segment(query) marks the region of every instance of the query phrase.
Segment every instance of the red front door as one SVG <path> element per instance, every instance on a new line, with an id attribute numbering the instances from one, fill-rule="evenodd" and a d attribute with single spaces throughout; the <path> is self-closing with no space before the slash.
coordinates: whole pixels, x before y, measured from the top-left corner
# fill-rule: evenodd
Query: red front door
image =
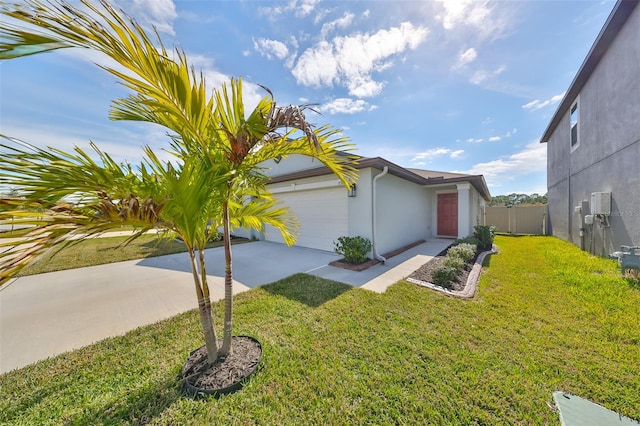
<path id="1" fill-rule="evenodd" d="M 447 236 L 458 237 L 458 197 L 457 193 L 445 193 L 443 194 L 438 194 L 437 217 L 438 225 L 437 234 L 441 236 Z"/>

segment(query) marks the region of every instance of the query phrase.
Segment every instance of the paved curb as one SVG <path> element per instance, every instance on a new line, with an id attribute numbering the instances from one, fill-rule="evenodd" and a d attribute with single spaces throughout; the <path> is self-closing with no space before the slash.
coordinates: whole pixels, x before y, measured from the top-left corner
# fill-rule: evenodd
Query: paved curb
<path id="1" fill-rule="evenodd" d="M 469 299 L 473 298 L 475 296 L 477 289 L 477 284 L 482 270 L 482 266 L 485 256 L 498 253 L 497 246 L 493 245 L 492 250 L 486 251 L 481 253 L 476 260 L 472 269 L 467 279 L 464 289 L 459 291 L 455 291 L 444 288 L 432 283 L 411 278 L 407 278 L 406 281 L 437 291 L 449 296 L 454 297 Z"/>

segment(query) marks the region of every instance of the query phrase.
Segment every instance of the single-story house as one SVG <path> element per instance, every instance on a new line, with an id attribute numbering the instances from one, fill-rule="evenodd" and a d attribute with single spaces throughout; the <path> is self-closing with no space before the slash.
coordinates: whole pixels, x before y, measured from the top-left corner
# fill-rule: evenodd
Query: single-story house
<path id="1" fill-rule="evenodd" d="M 405 168 L 379 157 L 358 159 L 359 180 L 351 192 L 326 168 L 314 158 L 298 155 L 293 155 L 278 162 L 272 161 L 264 166 L 269 177 L 268 188 L 281 202 L 291 208 L 301 225 L 296 245 L 328 251 L 334 251 L 334 241 L 341 236 L 363 236 L 373 242 L 375 254 L 381 255 L 422 240 L 438 237 L 451 238 L 462 238 L 472 234 L 474 226 L 482 222 L 483 206 L 491 197 L 483 176 Z M 265 233 L 251 237 L 270 241 L 283 242 L 280 232 L 267 228 Z"/>
<path id="2" fill-rule="evenodd" d="M 640 245 L 640 8 L 637 1 L 618 0 L 542 136 L 541 142 L 547 144 L 548 226 L 550 233 L 593 253 L 605 256 L 620 249 L 620 245 Z"/>

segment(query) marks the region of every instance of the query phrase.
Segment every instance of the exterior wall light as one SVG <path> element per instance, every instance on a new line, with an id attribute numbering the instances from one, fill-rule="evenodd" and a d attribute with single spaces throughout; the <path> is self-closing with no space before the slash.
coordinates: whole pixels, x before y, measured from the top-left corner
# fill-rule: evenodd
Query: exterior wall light
<path id="1" fill-rule="evenodd" d="M 350 188 L 348 190 L 348 197 L 356 197 L 356 184 L 352 184 Z"/>

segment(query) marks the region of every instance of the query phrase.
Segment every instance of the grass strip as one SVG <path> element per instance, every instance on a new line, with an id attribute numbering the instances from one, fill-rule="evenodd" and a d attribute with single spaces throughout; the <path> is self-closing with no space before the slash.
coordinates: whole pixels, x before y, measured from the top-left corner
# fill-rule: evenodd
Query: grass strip
<path id="1" fill-rule="evenodd" d="M 592 257 L 567 243 L 551 237 L 499 237 L 495 240 L 501 252 L 486 259 L 477 297 L 472 300 L 459 300 L 401 281 L 380 294 L 301 274 L 244 293 L 235 297 L 235 333 L 252 335 L 261 341 L 264 352 L 261 369 L 240 392 L 217 399 L 192 400 L 181 395 L 174 380 L 189 351 L 203 343 L 197 313 L 193 311 L 0 376 L 0 424 L 152 424 L 157 425 L 250 424 L 558 424 L 558 414 L 553 410 L 552 391 L 561 390 L 585 397 L 629 417 L 640 418 L 640 350 L 640 291 L 621 277 L 614 261 Z M 221 324 L 221 304 L 216 304 L 217 324 Z"/>
<path id="2" fill-rule="evenodd" d="M 157 236 L 149 234 L 142 236 L 126 245 L 121 244 L 128 238 L 123 236 L 98 238 L 90 238 L 69 246 L 59 249 L 54 248 L 34 263 L 30 265 L 20 272 L 19 276 L 24 276 L 56 271 L 144 258 L 186 252 L 185 244 L 178 240 L 159 240 Z M 222 241 L 213 241 L 207 244 L 207 248 L 213 248 L 222 246 Z"/>

